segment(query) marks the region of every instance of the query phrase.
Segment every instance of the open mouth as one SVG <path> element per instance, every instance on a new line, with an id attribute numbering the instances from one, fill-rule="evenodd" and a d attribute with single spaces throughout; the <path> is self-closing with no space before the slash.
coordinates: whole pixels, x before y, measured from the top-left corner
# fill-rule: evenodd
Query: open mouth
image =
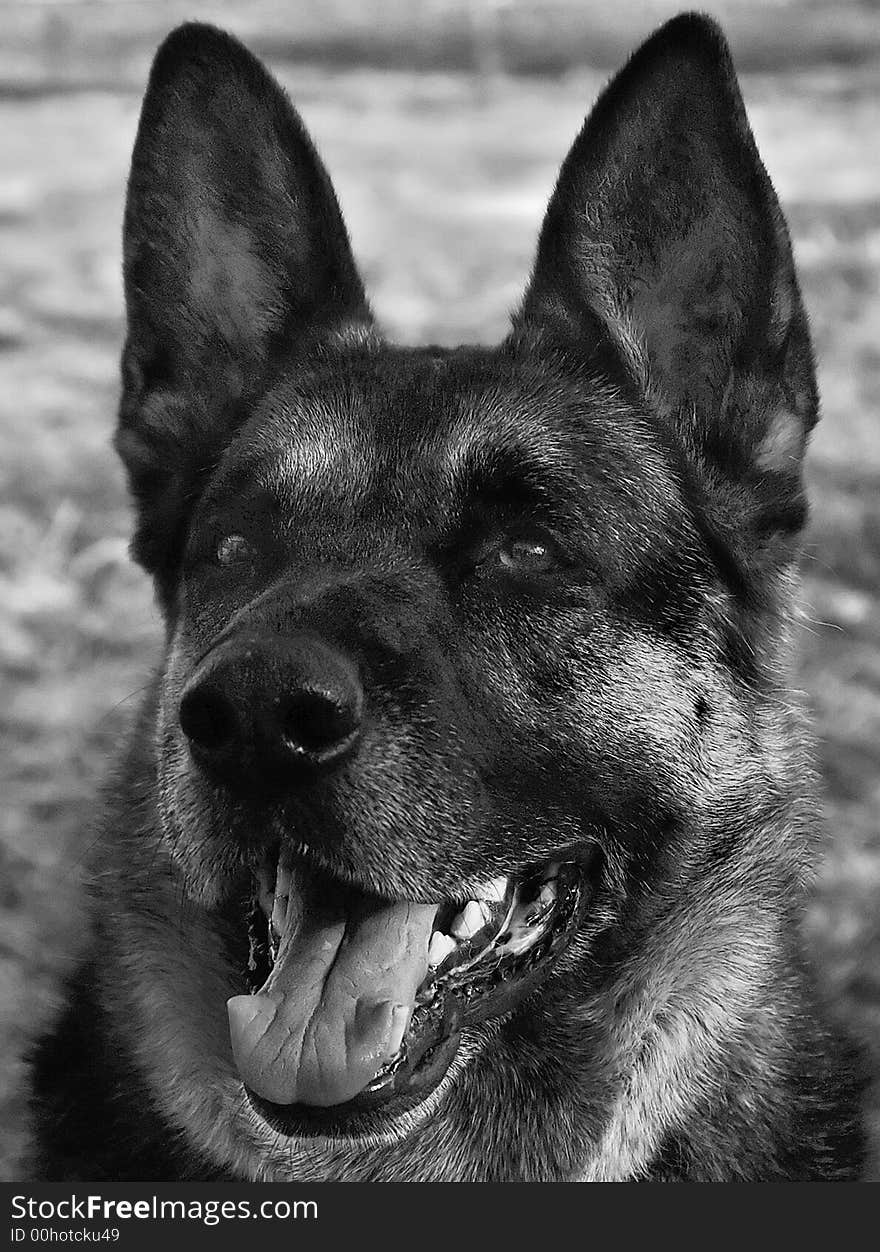
<path id="1" fill-rule="evenodd" d="M 233 1054 L 251 1103 L 276 1130 L 291 1134 L 346 1131 L 364 1114 L 392 1115 L 422 1101 L 439 1083 L 455 1056 L 462 1029 L 510 1012 L 544 979 L 579 927 L 590 893 L 589 858 L 559 857 L 515 877 L 499 877 L 476 888 L 471 899 L 426 904 L 385 899 L 338 881 L 292 857 L 287 848 L 262 865 L 256 875 L 248 920 L 248 995 L 234 997 L 228 1003 Z"/>

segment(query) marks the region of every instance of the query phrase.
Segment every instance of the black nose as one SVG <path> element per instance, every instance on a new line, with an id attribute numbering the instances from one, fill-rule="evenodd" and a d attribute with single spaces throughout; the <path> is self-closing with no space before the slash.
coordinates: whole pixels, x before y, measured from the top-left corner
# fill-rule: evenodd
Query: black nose
<path id="1" fill-rule="evenodd" d="M 188 683 L 180 701 L 179 720 L 195 760 L 218 781 L 230 786 L 258 786 L 289 781 L 301 770 L 326 769 L 338 764 L 354 750 L 360 734 L 363 711 L 363 690 L 353 662 L 316 636 L 279 637 L 258 635 L 221 644 L 200 666 Z"/>

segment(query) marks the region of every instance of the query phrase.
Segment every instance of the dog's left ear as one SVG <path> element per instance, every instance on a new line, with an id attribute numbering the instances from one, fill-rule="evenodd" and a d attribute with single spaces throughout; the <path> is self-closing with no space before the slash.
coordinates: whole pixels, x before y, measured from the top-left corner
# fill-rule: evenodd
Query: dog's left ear
<path id="1" fill-rule="evenodd" d="M 532 281 L 515 323 L 599 361 L 610 348 L 655 411 L 668 420 L 706 487 L 720 525 L 748 548 L 751 561 L 769 546 L 783 563 L 806 516 L 800 468 L 807 436 L 817 417 L 817 402 L 811 348 L 785 224 L 750 131 L 727 45 L 717 25 L 702 16 L 686 15 L 668 23 L 642 46 L 601 96 L 564 163 L 542 227 Z"/>

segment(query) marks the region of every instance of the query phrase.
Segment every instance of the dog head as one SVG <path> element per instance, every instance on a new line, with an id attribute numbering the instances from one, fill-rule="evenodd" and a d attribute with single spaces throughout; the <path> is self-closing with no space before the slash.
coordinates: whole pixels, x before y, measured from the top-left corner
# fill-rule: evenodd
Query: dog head
<path id="1" fill-rule="evenodd" d="M 797 853 L 757 846 L 760 806 L 784 803 L 791 782 L 775 705 L 794 557 L 805 513 L 800 464 L 817 405 L 809 340 L 784 223 L 752 138 L 724 39 L 705 18 L 676 19 L 645 44 L 601 96 L 562 167 L 540 234 L 533 274 L 509 335 L 497 348 L 405 349 L 388 343 L 374 322 L 329 178 L 287 98 L 261 65 L 233 39 L 209 27 L 183 26 L 162 45 L 152 71 L 135 147 L 125 219 L 126 341 L 118 444 L 137 507 L 134 555 L 154 577 L 168 629 L 156 711 L 156 775 L 162 838 L 181 889 L 206 919 L 205 952 L 226 983 L 231 1027 L 223 1041 L 230 1084 L 249 1093 L 230 1132 L 260 1147 L 247 1169 L 268 1174 L 307 1137 L 353 1172 L 393 1175 L 406 1153 L 446 1151 L 463 1176 L 476 1176 L 480 1143 L 514 1142 L 514 1110 L 544 1110 L 510 1160 L 550 1158 L 559 1174 L 583 1157 L 615 1089 L 599 1001 L 623 970 L 662 968 L 668 981 L 694 975 L 690 959 L 671 964 L 668 918 L 707 883 L 739 920 L 767 860 L 795 866 Z M 549 1108 L 568 1108 L 566 1137 L 542 1127 Z M 728 857 L 740 865 L 739 888 L 724 877 Z M 411 1143 L 430 1111 L 433 1138 Z"/>

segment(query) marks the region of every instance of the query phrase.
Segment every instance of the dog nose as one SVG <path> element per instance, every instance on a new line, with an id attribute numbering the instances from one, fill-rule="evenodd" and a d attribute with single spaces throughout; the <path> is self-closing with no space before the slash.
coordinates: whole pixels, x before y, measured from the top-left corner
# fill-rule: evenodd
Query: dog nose
<path id="1" fill-rule="evenodd" d="M 284 783 L 303 769 L 322 770 L 337 765 L 351 754 L 360 736 L 363 712 L 363 689 L 353 662 L 319 638 L 312 636 L 285 638 L 256 636 L 222 645 L 207 658 L 188 682 L 179 704 L 179 720 L 195 761 L 219 782 L 230 786 Z"/>

